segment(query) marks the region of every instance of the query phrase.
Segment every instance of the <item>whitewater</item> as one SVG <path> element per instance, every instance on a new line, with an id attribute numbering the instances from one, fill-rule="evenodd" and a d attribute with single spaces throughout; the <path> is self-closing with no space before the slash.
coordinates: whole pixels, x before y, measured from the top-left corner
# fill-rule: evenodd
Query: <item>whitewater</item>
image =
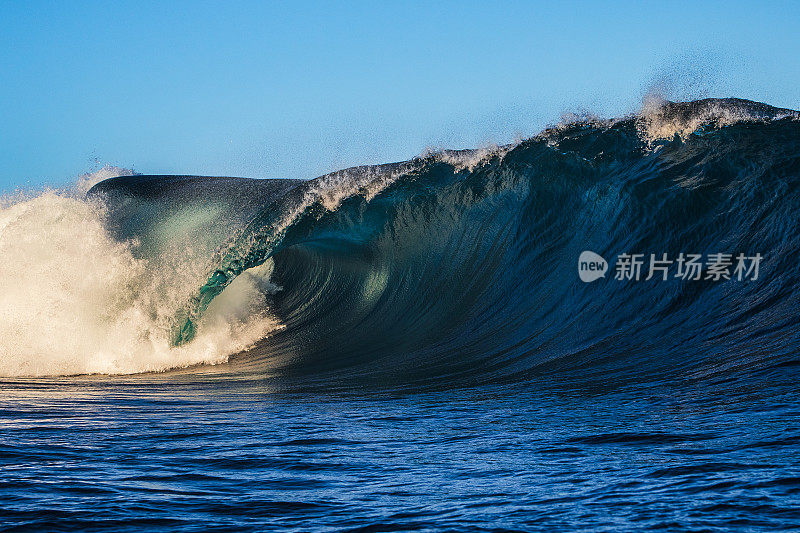
<path id="1" fill-rule="evenodd" d="M 104 179 L 133 173 L 123 169 L 107 167 L 81 178 L 75 186 L 65 190 L 47 190 L 29 197 L 19 194 L 5 200 L 0 216 L 0 277 L 8 281 L 0 299 L 0 319 L 7 329 L 0 342 L 0 376 L 34 376 L 88 374 L 122 374 L 156 371 L 202 363 L 212 364 L 224 361 L 230 353 L 243 349 L 281 325 L 255 308 L 262 304 L 264 283 L 269 279 L 269 264 L 244 276 L 227 298 L 220 298 L 203 325 L 203 332 L 191 346 L 171 347 L 168 326 L 175 309 L 190 296 L 180 288 L 199 282 L 202 265 L 183 242 L 158 257 L 143 258 L 136 253 L 140 245 L 134 240 L 116 240 L 107 229 L 107 209 L 102 203 L 86 197 L 87 188 Z"/>

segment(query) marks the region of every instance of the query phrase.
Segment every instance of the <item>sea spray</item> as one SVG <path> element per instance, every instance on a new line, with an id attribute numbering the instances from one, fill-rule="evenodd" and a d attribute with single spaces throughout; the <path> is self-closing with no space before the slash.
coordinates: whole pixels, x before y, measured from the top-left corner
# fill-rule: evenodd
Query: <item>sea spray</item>
<path id="1" fill-rule="evenodd" d="M 198 283 L 198 272 L 192 269 L 191 256 L 171 257 L 171 268 L 164 268 L 165 257 L 141 258 L 136 240 L 120 241 L 109 233 L 106 207 L 96 199 L 86 199 L 85 192 L 94 183 L 109 176 L 109 168 L 92 175 L 81 176 L 75 186 L 60 190 L 47 190 L 31 197 L 19 195 L 8 199 L 0 212 L 0 278 L 5 282 L 0 297 L 0 321 L 4 326 L 4 334 L 0 338 L 0 376 L 43 376 L 98 373 L 119 374 L 158 371 L 202 363 L 211 364 L 225 361 L 229 354 L 247 347 L 277 327 L 278 323 L 265 314 L 263 279 L 269 279 L 269 270 L 264 268 L 245 277 L 234 288 L 236 301 L 221 299 L 201 326 L 197 342 L 177 349 L 169 345 L 169 326 L 174 310 L 188 298 L 191 287 Z M 117 168 L 112 174 L 130 174 Z"/>

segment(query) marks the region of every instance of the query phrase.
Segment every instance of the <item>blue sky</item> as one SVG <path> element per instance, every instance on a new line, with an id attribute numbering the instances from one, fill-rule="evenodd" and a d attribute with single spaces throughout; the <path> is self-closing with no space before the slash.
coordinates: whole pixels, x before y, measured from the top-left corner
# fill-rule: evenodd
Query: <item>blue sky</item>
<path id="1" fill-rule="evenodd" d="M 470 147 L 532 134 L 569 111 L 590 110 L 606 116 L 634 111 L 650 86 L 667 83 L 674 98 L 737 96 L 800 109 L 800 3 L 783 2 L 473 2 L 350 2 L 345 5 L 317 2 L 0 2 L 0 190 L 69 182 L 79 174 L 108 163 L 146 173 L 176 173 L 265 177 L 312 177 L 340 167 L 407 159 L 430 147 Z"/>

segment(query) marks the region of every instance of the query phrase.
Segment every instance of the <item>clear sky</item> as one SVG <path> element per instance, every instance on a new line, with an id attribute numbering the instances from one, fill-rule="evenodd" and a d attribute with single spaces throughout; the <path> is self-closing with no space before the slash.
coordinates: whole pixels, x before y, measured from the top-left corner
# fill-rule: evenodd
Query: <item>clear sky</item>
<path id="1" fill-rule="evenodd" d="M 650 87 L 666 83 L 672 97 L 735 96 L 800 109 L 800 2 L 450 2 L 262 2 L 29 2 L 0 0 L 0 189 L 64 183 L 105 163 L 147 172 L 266 177 L 312 177 L 340 167 L 407 159 L 430 147 L 466 148 L 532 134 L 569 111 L 588 110 L 607 116 L 634 111 Z"/>

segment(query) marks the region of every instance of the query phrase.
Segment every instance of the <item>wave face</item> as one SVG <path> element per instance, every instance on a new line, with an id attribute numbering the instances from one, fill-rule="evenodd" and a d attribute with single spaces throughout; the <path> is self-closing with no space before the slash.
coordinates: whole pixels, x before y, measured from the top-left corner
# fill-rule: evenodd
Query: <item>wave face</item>
<path id="1" fill-rule="evenodd" d="M 646 107 L 641 114 L 616 120 L 581 120 L 557 126 L 514 145 L 476 151 L 445 151 L 394 164 L 348 169 L 307 181 L 124 175 L 93 186 L 87 200 L 51 193 L 7 205 L 0 220 L 4 275 L 27 281 L 2 295 L 7 320 L 20 335 L 3 345 L 2 375 L 137 372 L 228 361 L 221 371 L 405 384 L 458 385 L 559 375 L 559 379 L 661 379 L 667 376 L 699 378 L 746 373 L 795 364 L 800 331 L 796 314 L 800 276 L 796 253 L 800 246 L 800 121 L 796 112 L 740 100 L 708 100 Z M 614 280 L 614 258 L 623 253 L 667 255 L 728 253 L 763 256 L 757 280 Z M 591 284 L 578 278 L 577 259 L 585 249 L 609 259 L 609 275 Z M 38 275 L 25 278 L 32 262 Z M 13 306 L 27 300 L 30 310 Z"/>

